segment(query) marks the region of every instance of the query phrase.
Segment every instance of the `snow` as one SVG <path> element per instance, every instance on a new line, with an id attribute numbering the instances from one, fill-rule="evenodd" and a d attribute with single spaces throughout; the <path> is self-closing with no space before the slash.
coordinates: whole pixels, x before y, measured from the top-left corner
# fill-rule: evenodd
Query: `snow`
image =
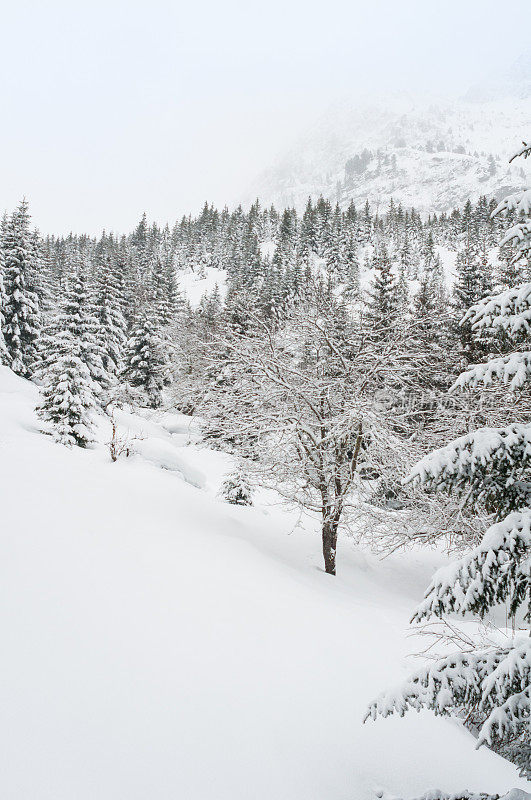
<path id="1" fill-rule="evenodd" d="M 259 247 L 260 253 L 262 259 L 267 259 L 272 260 L 275 252 L 276 246 L 276 242 L 271 240 L 267 240 L 260 243 Z"/>
<path id="2" fill-rule="evenodd" d="M 434 789 L 427 792 L 420 798 L 416 798 L 416 800 L 496 800 L 492 796 L 490 797 L 483 793 L 479 794 L 472 794 L 465 790 L 450 795 L 437 789 Z M 506 794 L 499 800 L 529 800 L 531 795 L 518 789 L 513 789 Z M 399 798 L 393 797 L 385 793 L 379 793 L 376 795 L 384 800 L 399 800 Z"/>
<path id="3" fill-rule="evenodd" d="M 490 526 L 485 533 L 481 543 L 462 558 L 438 570 L 433 577 L 424 598 L 415 613 L 415 619 L 419 621 L 434 614 L 453 612 L 464 614 L 471 611 L 481 614 L 485 609 L 509 595 L 514 603 L 513 613 L 525 602 L 531 574 L 531 511 L 522 511 L 509 514 L 503 521 Z"/>
<path id="4" fill-rule="evenodd" d="M 178 281 L 178 286 L 184 297 L 186 297 L 193 309 L 196 309 L 204 296 L 212 293 L 217 285 L 222 299 L 224 299 L 226 292 L 226 280 L 227 276 L 225 271 L 214 267 L 206 267 L 202 273 L 189 269 L 177 273 Z"/>
<path id="5" fill-rule="evenodd" d="M 350 540 L 341 541 L 337 579 L 320 570 L 319 540 L 308 524 L 300 527 L 288 512 L 259 498 L 251 509 L 225 504 L 214 495 L 232 463 L 227 456 L 200 448 L 194 421 L 179 414 L 115 412 L 120 433 L 129 428 L 137 454 L 112 464 L 104 443 L 87 450 L 63 447 L 42 433 L 34 409 L 39 397 L 36 387 L 0 367 L 0 456 L 2 499 L 1 621 L 3 653 L 0 693 L 3 721 L 0 736 L 2 795 L 7 800 L 174 800 L 369 800 L 377 790 L 408 798 L 437 785 L 452 793 L 461 790 L 500 792 L 527 787 L 513 766 L 484 748 L 475 753 L 473 739 L 457 723 L 423 714 L 362 725 L 360 720 L 369 701 L 410 667 L 403 662 L 413 643 L 404 636 L 409 617 L 434 569 L 447 561 L 437 552 L 412 552 L 380 563 L 356 550 Z M 109 423 L 99 421 L 99 442 L 109 439 Z"/>
<path id="6" fill-rule="evenodd" d="M 531 351 L 517 352 L 504 356 L 492 359 L 484 363 L 474 365 L 460 375 L 453 385 L 452 389 L 462 388 L 468 386 L 476 387 L 481 383 L 486 386 L 490 386 L 495 378 L 502 380 L 508 387 L 510 391 L 515 391 L 521 388 L 527 381 L 531 372 Z"/>
<path id="7" fill-rule="evenodd" d="M 413 207 L 423 215 L 444 212 L 463 206 L 469 198 L 473 203 L 481 196 L 500 198 L 522 187 L 521 164 L 507 163 L 527 130 L 531 106 L 531 96 L 524 99 L 507 97 L 480 103 L 461 101 L 436 100 L 431 93 L 425 101 L 407 96 L 371 97 L 366 101 L 347 99 L 330 108 L 312 125 L 252 183 L 243 199 L 245 205 L 250 205 L 257 196 L 266 207 L 272 203 L 278 208 L 295 207 L 302 212 L 309 196 L 315 200 L 321 194 L 345 208 L 352 202 L 360 209 L 368 198 L 373 210 L 386 211 L 391 197 L 405 208 Z M 352 158 L 361 154 L 365 148 L 374 153 L 379 149 L 388 162 L 379 165 L 375 157 L 363 173 L 346 180 L 346 163 Z M 440 142 L 444 145 L 444 151 L 429 152 L 425 149 L 429 140 L 436 150 Z M 491 153 L 496 158 L 494 174 L 489 159 Z M 396 159 L 396 167 L 392 166 L 393 155 Z"/>

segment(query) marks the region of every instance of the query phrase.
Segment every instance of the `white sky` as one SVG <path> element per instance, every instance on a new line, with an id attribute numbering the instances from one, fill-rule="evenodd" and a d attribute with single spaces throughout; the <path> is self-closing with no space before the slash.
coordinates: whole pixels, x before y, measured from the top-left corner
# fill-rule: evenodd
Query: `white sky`
<path id="1" fill-rule="evenodd" d="M 35 222 L 44 232 L 131 230 L 145 209 L 151 219 L 172 222 L 183 213 L 196 212 L 206 199 L 222 206 L 244 194 L 250 180 L 309 122 L 341 95 L 406 89 L 459 94 L 497 65 L 510 62 L 530 45 L 531 0 L 352 0 L 271 0 L 262 2 L 226 0 L 107 0 L 33 0 L 0 0 L 0 209 L 10 209 L 26 194 Z"/>

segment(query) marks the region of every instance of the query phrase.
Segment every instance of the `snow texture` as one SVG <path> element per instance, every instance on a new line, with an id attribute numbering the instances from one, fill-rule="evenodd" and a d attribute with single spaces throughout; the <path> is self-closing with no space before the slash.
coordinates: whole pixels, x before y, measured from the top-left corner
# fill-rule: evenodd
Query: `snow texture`
<path id="1" fill-rule="evenodd" d="M 107 447 L 111 424 L 99 417 L 95 443 L 90 449 L 65 448 L 41 433 L 35 410 L 38 388 L 0 367 L 0 460 L 2 487 L 1 627 L 3 644 L 1 702 L 2 797 L 8 800 L 167 800 L 180 797 L 189 800 L 374 800 L 375 788 L 403 797 L 419 796 L 430 786 L 503 794 L 511 787 L 526 789 L 514 766 L 486 749 L 474 752 L 474 739 L 458 725 L 428 713 L 369 727 L 360 723 L 368 699 L 393 679 L 412 643 L 404 639 L 404 624 L 430 574 L 447 560 L 437 552 L 411 552 L 379 562 L 358 552 L 349 540 L 341 540 L 340 575 L 333 579 L 320 569 L 320 541 L 310 524 L 303 528 L 267 495 L 257 496 L 253 507 L 230 506 L 215 497 L 225 474 L 235 467 L 226 455 L 196 447 L 193 420 L 146 410 L 144 418 L 117 411 L 118 429 L 145 442 L 163 443 L 165 464 L 170 464 L 169 449 L 175 448 L 177 471 L 158 468 L 155 443 L 146 461 L 141 452 L 112 464 Z M 181 479 L 195 469 L 206 476 L 202 490 Z"/>

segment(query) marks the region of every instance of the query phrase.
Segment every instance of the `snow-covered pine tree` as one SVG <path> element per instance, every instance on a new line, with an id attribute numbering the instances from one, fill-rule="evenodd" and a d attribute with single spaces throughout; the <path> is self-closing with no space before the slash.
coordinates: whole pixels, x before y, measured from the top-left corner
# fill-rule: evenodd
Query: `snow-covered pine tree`
<path id="1" fill-rule="evenodd" d="M 3 333 L 8 355 L 8 364 L 14 372 L 24 377 L 31 377 L 37 365 L 38 356 L 37 345 L 41 323 L 38 296 L 31 288 L 33 266 L 31 262 L 33 249 L 29 228 L 28 204 L 23 200 L 4 226 L 2 241 L 4 268 L 4 281 L 5 303 L 3 314 Z"/>
<path id="2" fill-rule="evenodd" d="M 435 369 L 429 369 L 419 377 L 419 383 L 424 384 L 426 378 L 429 384 L 436 378 L 437 370 L 437 365 L 450 367 L 450 355 L 451 319 L 448 310 L 448 299 L 441 274 L 436 268 L 423 271 L 419 287 L 413 298 L 412 311 L 412 344 L 425 354 L 430 354 L 431 365 Z M 432 264 L 436 267 L 438 263 L 438 256 Z"/>
<path id="3" fill-rule="evenodd" d="M 227 475 L 220 488 L 219 495 L 222 499 L 231 504 L 249 506 L 253 505 L 252 498 L 252 491 L 250 483 L 247 477 L 241 468 Z"/>
<path id="4" fill-rule="evenodd" d="M 81 359 L 87 368 L 92 382 L 92 388 L 95 398 L 101 398 L 101 389 L 107 385 L 107 376 L 103 364 L 103 354 L 98 335 L 98 328 L 84 267 L 78 259 L 77 263 L 71 260 L 70 265 L 73 269 L 60 311 L 51 321 L 48 329 L 45 333 L 41 347 L 42 355 L 42 363 L 40 371 L 45 377 L 50 365 L 55 362 L 57 350 L 57 337 L 63 332 L 69 332 L 79 343 Z"/>
<path id="5" fill-rule="evenodd" d="M 51 423 L 56 441 L 69 446 L 76 445 L 85 448 L 92 440 L 93 425 L 91 416 L 95 408 L 95 396 L 94 385 L 84 358 L 81 339 L 68 330 L 58 331 L 54 339 L 55 346 L 53 358 L 47 365 L 44 387 L 42 391 L 43 399 L 36 411 L 41 418 Z"/>
<path id="6" fill-rule="evenodd" d="M 460 342 L 461 356 L 468 363 L 472 363 L 486 356 L 489 349 L 488 344 L 479 337 L 473 333 L 471 325 L 468 319 L 463 322 L 463 315 L 474 304 L 492 291 L 492 283 L 488 268 L 481 257 L 481 251 L 477 243 L 470 238 L 468 228 L 463 248 L 458 253 L 456 260 L 456 279 L 453 292 L 454 307 L 456 316 L 455 330 Z"/>
<path id="7" fill-rule="evenodd" d="M 52 423 L 56 439 L 64 444 L 85 447 L 92 439 L 92 425 L 91 416 L 100 401 L 102 384 L 106 381 L 96 331 L 96 326 L 83 266 L 77 263 L 77 271 L 72 276 L 59 314 L 52 322 L 45 336 L 42 348 L 43 360 L 39 373 L 43 381 L 43 401 L 37 410 L 40 416 Z"/>
<path id="8" fill-rule="evenodd" d="M 151 279 L 151 301 L 157 325 L 163 331 L 175 322 L 176 316 L 183 308 L 184 303 L 179 291 L 173 265 L 171 261 L 165 263 L 160 256 L 155 256 Z"/>
<path id="9" fill-rule="evenodd" d="M 367 321 L 370 327 L 371 336 L 376 340 L 386 339 L 393 332 L 399 312 L 399 302 L 397 281 L 393 273 L 390 258 L 384 245 L 374 256 L 375 276 L 372 283 L 367 302 Z"/>
<path id="10" fill-rule="evenodd" d="M 7 222 L 6 215 L 2 220 L 0 232 L 0 364 L 4 365 L 9 363 L 9 357 L 4 336 L 4 313 L 6 305 L 6 297 L 4 283 L 4 271 L 5 265 L 4 250 L 1 244 L 2 243 Z"/>
<path id="11" fill-rule="evenodd" d="M 480 719 L 477 747 L 485 744 L 507 755 L 509 745 L 511 758 L 525 776 L 531 777 L 531 638 L 523 630 L 523 624 L 531 625 L 531 425 L 514 423 L 506 428 L 477 430 L 432 453 L 416 465 L 409 478 L 431 489 L 441 489 L 462 494 L 465 503 L 474 506 L 482 505 L 499 520 L 487 530 L 480 545 L 462 558 L 437 572 L 413 618 L 416 622 L 449 614 L 475 614 L 483 619 L 496 604 L 505 603 L 518 633 L 503 645 L 463 652 L 435 660 L 412 675 L 400 689 L 379 696 L 368 709 L 367 717 L 402 715 L 409 709 L 429 708 L 436 714 L 458 714 L 463 710 L 473 710 Z M 465 316 L 473 330 L 498 329 L 520 341 L 522 331 L 528 336 L 531 328 L 531 287 L 529 283 L 475 303 Z M 488 385 L 497 377 L 516 392 L 531 378 L 531 352 L 522 349 L 471 368 L 457 379 L 456 387 Z M 531 250 L 531 189 L 506 198 L 495 210 L 495 214 L 510 208 L 516 212 L 517 222 L 506 233 L 504 242 L 516 242 L 518 257 L 526 256 Z M 531 156 L 531 145 L 525 145 L 520 155 Z"/>
<path id="12" fill-rule="evenodd" d="M 97 274 L 92 301 L 97 328 L 97 338 L 101 353 L 103 367 L 105 371 L 107 382 L 117 376 L 122 371 L 127 335 L 127 324 L 124 316 L 125 296 L 125 263 L 120 257 L 116 263 L 111 255 L 107 255 L 104 259 Z"/>
<path id="13" fill-rule="evenodd" d="M 350 299 L 356 298 L 359 294 L 360 289 L 359 270 L 359 264 L 357 254 L 356 242 L 353 235 L 350 235 L 347 240 L 345 248 L 345 287 L 344 291 L 346 296 Z"/>
<path id="14" fill-rule="evenodd" d="M 169 369 L 162 339 L 157 328 L 149 319 L 145 312 L 139 318 L 128 341 L 125 374 L 131 386 L 139 388 L 146 394 L 150 407 L 157 408 L 162 404 L 162 387 L 170 381 Z"/>
<path id="15" fill-rule="evenodd" d="M 336 209 L 326 248 L 326 266 L 328 271 L 332 276 L 339 277 L 343 276 L 345 271 L 345 264 L 344 251 L 341 232 L 341 217 Z"/>

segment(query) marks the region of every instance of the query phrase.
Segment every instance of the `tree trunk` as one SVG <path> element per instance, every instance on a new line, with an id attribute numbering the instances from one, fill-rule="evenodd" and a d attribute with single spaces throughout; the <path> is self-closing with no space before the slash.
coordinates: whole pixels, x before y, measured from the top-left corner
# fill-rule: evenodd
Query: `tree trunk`
<path id="1" fill-rule="evenodd" d="M 322 527 L 322 539 L 323 553 L 326 573 L 333 575 L 336 575 L 336 550 L 338 530 L 337 522 L 332 521 L 324 521 Z"/>

